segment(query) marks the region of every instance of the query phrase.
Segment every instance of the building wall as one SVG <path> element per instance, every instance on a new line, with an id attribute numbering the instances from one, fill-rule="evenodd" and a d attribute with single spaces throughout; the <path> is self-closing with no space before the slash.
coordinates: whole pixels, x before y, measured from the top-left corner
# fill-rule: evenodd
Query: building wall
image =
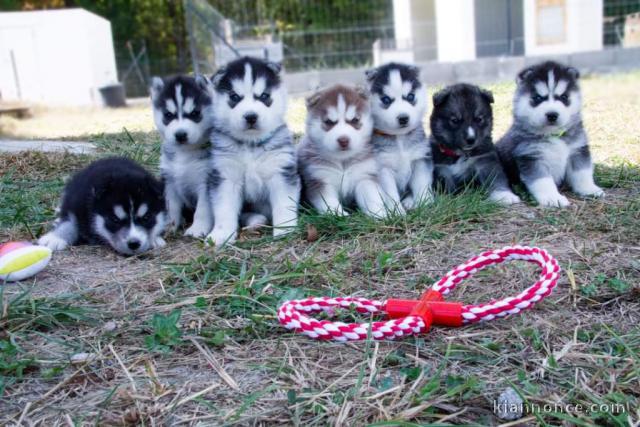
<path id="1" fill-rule="evenodd" d="M 64 9 L 45 11 L 0 13 L 0 89 L 4 99 L 17 99 L 18 95 L 10 58 L 10 51 L 14 52 L 21 91 L 21 100 L 48 105 L 99 105 L 101 101 L 97 88 L 117 81 L 117 75 L 110 23 L 102 18 L 81 9 Z"/>
<path id="2" fill-rule="evenodd" d="M 550 55 L 575 52 L 594 51 L 603 49 L 603 0 L 524 0 L 525 48 L 525 55 Z"/>
<path id="3" fill-rule="evenodd" d="M 435 4 L 437 31 L 438 61 L 454 62 L 475 59 L 476 55 L 475 18 L 475 9 L 474 0 L 435 0 Z"/>

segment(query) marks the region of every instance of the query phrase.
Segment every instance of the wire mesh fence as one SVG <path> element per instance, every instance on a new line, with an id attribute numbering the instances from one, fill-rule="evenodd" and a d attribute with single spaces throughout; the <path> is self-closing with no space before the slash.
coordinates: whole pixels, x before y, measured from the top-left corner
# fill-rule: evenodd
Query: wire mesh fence
<path id="1" fill-rule="evenodd" d="M 410 52 L 413 61 L 438 60 L 438 18 L 433 1 L 421 0 L 411 4 L 432 4 L 432 13 L 425 15 L 412 6 L 410 11 L 411 37 L 399 37 L 404 25 L 402 19 L 394 21 L 394 0 L 243 0 L 231 2 L 227 0 L 182 0 L 185 34 L 183 60 L 149 55 L 144 51 L 144 41 L 140 40 L 127 47 L 126 41 L 119 44 L 117 59 L 120 79 L 124 82 L 129 96 L 146 96 L 149 78 L 153 75 L 165 75 L 188 72 L 211 73 L 230 60 L 241 55 L 259 56 L 282 62 L 288 72 L 368 66 L 381 61 L 376 52 Z M 476 58 L 496 56 L 525 55 L 524 0 L 476 0 L 474 16 L 475 46 L 471 47 Z M 602 0 L 603 42 L 604 47 L 640 47 L 640 0 Z M 541 2 L 569 4 L 564 0 L 536 0 Z M 589 25 L 580 21 L 579 25 Z"/>
<path id="2" fill-rule="evenodd" d="M 328 2 L 313 0 L 284 1 L 278 3 L 289 7 L 272 7 L 263 0 L 247 0 L 240 2 L 185 0 L 185 13 L 190 47 L 194 60 L 194 68 L 212 70 L 235 55 L 248 54 L 257 54 L 281 61 L 289 71 L 323 68 L 351 67 L 371 63 L 373 55 L 372 47 L 375 40 L 392 38 L 394 30 L 392 0 L 347 0 Z"/>
<path id="3" fill-rule="evenodd" d="M 603 28 L 604 46 L 640 47 L 640 0 L 604 0 Z"/>

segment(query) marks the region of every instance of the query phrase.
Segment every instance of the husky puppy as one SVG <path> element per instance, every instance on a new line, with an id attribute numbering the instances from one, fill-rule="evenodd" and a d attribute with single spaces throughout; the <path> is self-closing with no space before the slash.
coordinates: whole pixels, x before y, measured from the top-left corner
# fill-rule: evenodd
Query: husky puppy
<path id="1" fill-rule="evenodd" d="M 336 85 L 318 92 L 307 99 L 307 109 L 306 134 L 298 149 L 298 161 L 306 199 L 321 213 L 331 212 L 338 215 L 346 215 L 345 207 L 354 203 L 365 213 L 371 216 L 382 217 L 386 212 L 383 191 L 378 181 L 378 169 L 371 142 L 373 125 L 367 93 L 341 85 Z"/>
<path id="2" fill-rule="evenodd" d="M 212 125 L 212 102 L 208 79 L 203 76 L 191 77 L 179 76 L 165 80 L 155 77 L 152 81 L 151 94 L 153 105 L 154 121 L 163 141 L 160 163 L 161 174 L 164 182 L 170 228 L 174 231 L 183 223 L 183 207 L 193 212 L 193 223 L 185 232 L 186 236 L 203 237 L 213 228 L 213 216 L 207 183 L 210 167 L 209 135 Z"/>
<path id="3" fill-rule="evenodd" d="M 432 200 L 433 166 L 430 147 L 422 123 L 427 106 L 427 96 L 425 88 L 419 79 L 419 70 L 416 66 L 394 63 L 390 63 L 368 71 L 366 75 L 371 95 L 370 99 L 374 124 L 373 146 L 379 166 L 379 178 L 382 186 L 393 207 L 401 213 L 424 201 Z"/>
<path id="4" fill-rule="evenodd" d="M 211 170 L 208 181 L 210 186 L 215 220 L 215 225 L 208 238 L 218 246 L 235 241 L 240 217 L 244 207 L 245 211 L 257 212 L 274 225 L 273 235 L 278 236 L 290 232 L 297 223 L 297 212 L 300 193 L 300 180 L 297 169 L 292 135 L 284 121 L 287 97 L 280 75 L 281 65 L 255 58 L 244 57 L 231 62 L 217 72 L 212 79 L 214 94 L 213 110 L 214 126 L 211 136 Z M 256 223 L 249 220 L 251 226 Z"/>
<path id="5" fill-rule="evenodd" d="M 587 135 L 583 127 L 581 113 L 581 94 L 578 82 L 579 76 L 578 70 L 555 62 L 549 61 L 525 69 L 518 76 L 513 110 L 514 120 L 511 128 L 499 142 L 497 148 L 509 176 L 513 182 L 522 182 L 541 206 L 552 207 L 564 207 L 570 204 L 569 200 L 559 192 L 559 187 L 566 183 L 577 195 L 599 197 L 604 195 L 603 190 L 596 185 L 593 178 L 593 165 L 590 154 Z"/>
<path id="6" fill-rule="evenodd" d="M 493 113 L 491 105 L 494 101 L 492 93 L 473 85 L 465 84 L 458 84 L 446 88 L 435 94 L 433 98 L 434 108 L 430 118 L 431 136 L 430 141 L 434 158 L 436 178 L 448 192 L 455 192 L 471 182 L 488 188 L 490 199 L 506 205 L 520 202 L 519 198 L 510 190 L 509 182 L 501 164 L 492 140 Z"/>
<path id="7" fill-rule="evenodd" d="M 161 236 L 165 226 L 165 207 L 162 184 L 137 163 L 125 158 L 108 158 L 94 162 L 76 174 L 67 184 L 62 196 L 60 211 L 54 229 L 40 238 L 37 243 L 53 250 L 63 250 L 69 245 L 85 243 L 100 243 L 108 245 L 121 254 L 128 255 L 138 254 L 153 248 L 165 246 L 165 242 Z"/>

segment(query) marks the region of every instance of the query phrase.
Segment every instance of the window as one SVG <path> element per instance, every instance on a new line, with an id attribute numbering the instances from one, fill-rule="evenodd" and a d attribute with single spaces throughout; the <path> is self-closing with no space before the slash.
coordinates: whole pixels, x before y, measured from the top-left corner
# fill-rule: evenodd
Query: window
<path id="1" fill-rule="evenodd" d="M 537 0 L 536 5 L 536 37 L 538 45 L 548 45 L 565 43 L 567 40 L 566 32 L 567 32 L 566 0 Z"/>

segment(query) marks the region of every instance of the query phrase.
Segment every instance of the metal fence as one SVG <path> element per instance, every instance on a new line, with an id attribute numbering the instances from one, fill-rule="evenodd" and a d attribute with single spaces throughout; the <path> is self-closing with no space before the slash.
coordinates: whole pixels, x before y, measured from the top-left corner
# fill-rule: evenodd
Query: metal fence
<path id="1" fill-rule="evenodd" d="M 397 39 L 394 24 L 393 0 L 348 0 L 332 1 L 310 0 L 282 0 L 276 3 L 265 0 L 182 0 L 187 39 L 181 59 L 151 57 L 147 54 L 144 40 L 116 41 L 119 78 L 125 85 L 128 96 L 147 96 L 149 78 L 154 75 L 167 75 L 188 72 L 212 73 L 221 65 L 240 55 L 257 55 L 283 62 L 288 72 L 334 68 L 346 68 L 367 66 L 376 62 L 376 51 L 411 51 L 416 61 L 438 59 L 438 46 L 433 42 L 437 30 L 434 17 L 413 18 L 412 23 L 416 37 L 409 39 Z M 475 16 L 476 34 L 475 56 L 480 57 L 523 55 L 525 48 L 522 14 L 523 0 L 476 0 Z M 640 0 L 603 0 L 603 40 L 605 47 L 640 47 Z M 281 4 L 282 8 L 272 7 L 275 3 Z"/>
<path id="2" fill-rule="evenodd" d="M 604 23 L 603 34 L 605 46 L 640 47 L 640 0 L 604 0 Z"/>
<path id="3" fill-rule="evenodd" d="M 288 71 L 324 68 L 339 68 L 357 66 L 372 62 L 372 47 L 375 40 L 392 38 L 394 33 L 392 0 L 368 0 L 366 14 L 361 10 L 365 2 L 357 0 L 344 0 L 340 2 L 326 2 L 314 0 L 299 0 L 291 3 L 293 7 L 287 10 L 287 23 L 272 11 L 257 7 L 261 2 L 252 0 L 244 0 L 242 8 L 233 7 L 239 2 L 220 2 L 220 6 L 234 16 L 225 16 L 222 10 L 215 9 L 207 0 L 184 0 L 186 23 L 194 69 L 207 72 L 237 55 L 246 54 L 260 54 L 283 62 Z"/>

